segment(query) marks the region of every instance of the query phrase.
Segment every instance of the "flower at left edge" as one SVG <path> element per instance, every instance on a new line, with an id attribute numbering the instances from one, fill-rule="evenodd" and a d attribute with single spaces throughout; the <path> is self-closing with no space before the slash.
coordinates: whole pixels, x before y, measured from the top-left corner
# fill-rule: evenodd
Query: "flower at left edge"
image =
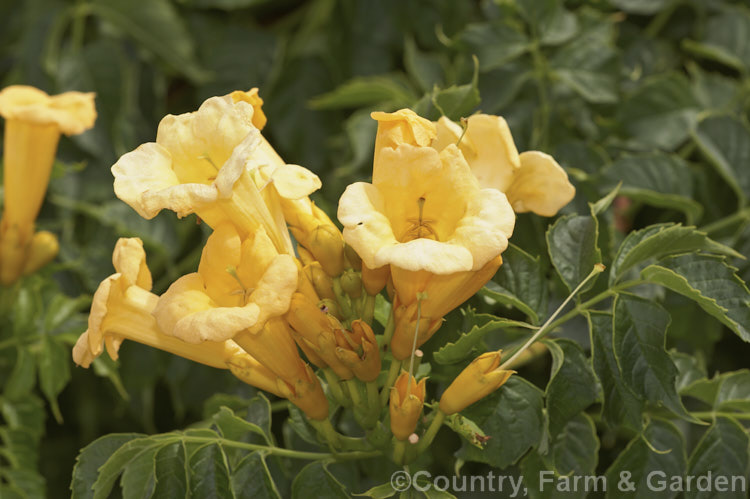
<path id="1" fill-rule="evenodd" d="M 93 127 L 97 115 L 95 110 L 93 93 L 69 92 L 53 96 L 31 86 L 16 85 L 0 90 L 0 113 L 5 119 L 3 162 L 4 168 L 4 207 L 0 231 L 0 282 L 4 285 L 12 284 L 22 275 L 33 273 L 55 257 L 59 248 L 57 239 L 52 233 L 45 231 L 35 232 L 35 221 L 39 212 L 47 189 L 60 135 L 77 135 Z"/>

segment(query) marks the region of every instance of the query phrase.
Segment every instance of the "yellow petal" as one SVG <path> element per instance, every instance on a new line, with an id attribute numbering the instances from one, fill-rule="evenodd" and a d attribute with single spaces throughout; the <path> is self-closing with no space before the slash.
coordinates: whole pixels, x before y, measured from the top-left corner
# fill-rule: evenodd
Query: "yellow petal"
<path id="1" fill-rule="evenodd" d="M 125 287 L 134 285 L 147 290 L 150 290 L 152 286 L 152 279 L 151 274 L 146 262 L 146 256 L 141 238 L 119 238 L 113 252 L 113 265 L 116 271 L 121 274 L 121 278 Z"/>
<path id="2" fill-rule="evenodd" d="M 42 125 L 54 124 L 62 133 L 69 135 L 79 134 L 92 127 L 97 116 L 94 104 L 94 93 L 68 92 L 52 97 L 40 90 L 29 86 L 18 85 L 7 87 L 0 92 L 0 113 L 4 118 L 31 122 Z"/>
<path id="3" fill-rule="evenodd" d="M 36 271 L 48 263 L 55 258 L 59 251 L 59 243 L 57 237 L 49 231 L 40 231 L 35 233 L 28 249 L 27 259 L 22 272 L 27 275 Z"/>
<path id="4" fill-rule="evenodd" d="M 297 287 L 298 270 L 291 255 L 278 255 L 264 273 L 255 290 L 250 296 L 250 302 L 256 304 L 260 310 L 259 322 L 264 322 L 269 318 L 284 315 L 289 309 L 291 299 Z"/>
<path id="5" fill-rule="evenodd" d="M 273 184 L 280 196 L 289 199 L 301 199 L 311 194 L 320 188 L 322 184 L 318 176 L 313 173 L 309 170 L 298 165 L 286 164 L 275 169 L 272 175 Z"/>
<path id="6" fill-rule="evenodd" d="M 520 158 L 507 123 L 502 117 L 482 114 L 475 114 L 468 119 L 465 137 L 469 139 L 476 152 L 472 155 L 466 148 L 463 152 L 473 172 L 482 188 L 494 188 L 506 193 L 512 182 L 514 173 L 520 166 Z"/>
<path id="7" fill-rule="evenodd" d="M 164 332 L 189 343 L 199 343 L 207 340 L 220 342 L 230 339 L 239 332 L 256 324 L 260 315 L 260 310 L 256 304 L 250 303 L 243 307 L 218 307 L 206 292 L 203 280 L 199 274 L 193 273 L 182 277 L 173 283 L 161 297 L 153 313 L 160 327 Z"/>
<path id="8" fill-rule="evenodd" d="M 538 151 L 527 151 L 520 155 L 521 168 L 517 170 L 512 183 L 507 192 L 508 198 L 516 212 L 525 212 L 530 211 L 542 216 L 552 217 L 561 209 L 575 197 L 575 189 L 569 181 L 568 176 L 561 166 L 549 155 Z"/>

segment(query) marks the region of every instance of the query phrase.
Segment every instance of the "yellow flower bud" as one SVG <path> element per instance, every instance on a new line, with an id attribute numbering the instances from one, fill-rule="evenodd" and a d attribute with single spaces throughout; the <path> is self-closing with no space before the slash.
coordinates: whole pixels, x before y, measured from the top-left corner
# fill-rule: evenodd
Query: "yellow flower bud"
<path id="1" fill-rule="evenodd" d="M 325 272 L 319 262 L 313 262 L 305 266 L 305 271 L 313 286 L 318 296 L 322 299 L 336 300 L 336 297 L 333 286 L 333 281 L 330 275 Z"/>
<path id="2" fill-rule="evenodd" d="M 325 213 L 307 198 L 294 200 L 282 199 L 281 203 L 285 218 L 289 226 L 290 231 L 300 245 L 310 252 L 315 260 L 319 262 L 327 274 L 333 277 L 339 276 L 344 269 L 344 241 L 341 232 Z"/>
<path id="3" fill-rule="evenodd" d="M 369 295 L 374 296 L 378 294 L 387 285 L 390 275 L 390 265 L 385 265 L 374 270 L 363 264 L 362 267 L 362 279 L 365 289 Z"/>
<path id="4" fill-rule="evenodd" d="M 362 271 L 362 260 L 351 245 L 345 244 L 344 250 L 346 261 L 350 267 L 357 271 Z"/>
<path id="5" fill-rule="evenodd" d="M 389 409 L 391 430 L 395 438 L 402 441 L 408 439 L 411 434 L 415 431 L 418 420 L 422 412 L 426 390 L 425 383 L 427 379 L 422 379 L 418 384 L 414 377 L 403 371 L 394 384 L 391 390 L 390 397 L 390 404 Z"/>
<path id="6" fill-rule="evenodd" d="M 447 415 L 451 415 L 457 413 L 493 392 L 503 385 L 515 371 L 498 369 L 501 359 L 501 350 L 484 353 L 472 361 L 455 379 L 442 395 L 439 404 L 440 410 Z"/>
<path id="7" fill-rule="evenodd" d="M 381 360 L 377 342 L 371 327 L 365 322 L 357 319 L 351 323 L 351 331 L 339 330 L 335 331 L 338 344 L 336 354 L 340 361 L 351 369 L 355 376 L 362 381 L 367 382 L 376 381 L 381 369 Z"/>
<path id="8" fill-rule="evenodd" d="M 341 284 L 342 288 L 351 298 L 356 299 L 360 297 L 362 293 L 362 279 L 360 273 L 352 269 L 347 269 L 341 277 Z"/>
<path id="9" fill-rule="evenodd" d="M 321 310 L 299 293 L 294 293 L 287 317 L 289 324 L 297 334 L 293 335 L 298 344 L 304 351 L 311 350 L 331 368 L 340 379 L 350 379 L 354 377 L 353 372 L 339 360 L 336 354 L 337 345 L 335 331 L 344 328 L 337 319 Z"/>
<path id="10" fill-rule="evenodd" d="M 33 235 L 28 255 L 23 271 L 24 275 L 32 274 L 55 258 L 59 251 L 59 243 L 57 237 L 49 231 L 39 231 Z"/>

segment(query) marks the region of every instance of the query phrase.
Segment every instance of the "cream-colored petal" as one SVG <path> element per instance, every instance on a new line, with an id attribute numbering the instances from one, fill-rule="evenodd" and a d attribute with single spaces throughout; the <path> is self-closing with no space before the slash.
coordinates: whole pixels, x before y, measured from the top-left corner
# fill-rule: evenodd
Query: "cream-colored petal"
<path id="1" fill-rule="evenodd" d="M 575 189 L 569 181 L 568 176 L 564 170 L 550 155 L 537 151 L 528 151 L 520 154 L 521 167 L 516 172 L 507 194 L 513 208 L 517 212 L 526 212 L 530 211 L 542 216 L 552 217 L 561 209 L 575 197 Z"/>
<path id="2" fill-rule="evenodd" d="M 78 339 L 73 348 L 73 353 L 72 353 L 74 362 L 81 367 L 88 368 L 98 355 L 93 354 L 90 349 L 90 345 L 88 335 L 88 331 L 85 331 Z"/>
<path id="3" fill-rule="evenodd" d="M 513 180 L 514 173 L 520 166 L 519 155 L 507 123 L 502 117 L 482 114 L 475 114 L 468 119 L 465 137 L 469 139 L 476 152 L 472 155 L 468 150 L 462 150 L 472 170 L 482 188 L 494 188 L 506 193 Z"/>
<path id="4" fill-rule="evenodd" d="M 470 202 L 466 215 L 460 220 L 453 235 L 447 242 L 466 248 L 471 251 L 473 261 L 471 270 L 478 270 L 506 249 L 515 225 L 515 215 L 505 195 L 496 189 L 482 189 L 477 197 Z"/>
<path id="5" fill-rule="evenodd" d="M 218 173 L 218 169 L 228 160 L 236 146 L 242 142 L 252 130 L 258 131 L 252 123 L 253 107 L 249 103 L 242 101 L 234 103 L 231 98 L 213 97 L 206 100 L 196 112 L 165 116 L 159 124 L 156 142 L 169 151 L 173 160 L 173 167 L 176 175 L 182 183 L 205 183 Z"/>
<path id="6" fill-rule="evenodd" d="M 444 116 L 436 122 L 436 127 L 437 135 L 430 146 L 440 152 L 451 144 L 457 145 L 466 158 L 472 158 L 476 156 L 476 149 L 470 137 L 464 133 L 464 129 L 458 124 Z"/>
<path id="7" fill-rule="evenodd" d="M 297 289 L 298 273 L 294 258 L 289 255 L 278 255 L 266 270 L 250 297 L 250 302 L 255 303 L 260 309 L 259 323 L 263 323 L 269 318 L 284 315 L 289 309 L 292 296 Z"/>
<path id="8" fill-rule="evenodd" d="M 152 286 L 152 277 L 146 262 L 146 256 L 141 238 L 119 238 L 113 252 L 113 263 L 115 270 L 121 274 L 124 288 L 134 285 L 147 290 L 150 290 Z"/>
<path id="9" fill-rule="evenodd" d="M 322 184 L 318 176 L 306 168 L 297 165 L 287 164 L 275 169 L 272 175 L 273 184 L 280 196 L 284 198 L 293 200 L 302 199 L 321 188 Z"/>
<path id="10" fill-rule="evenodd" d="M 353 247 L 366 265 L 371 268 L 378 268 L 384 264 L 376 264 L 375 255 L 383 248 L 398 244 L 388 219 L 384 213 L 384 203 L 382 195 L 376 187 L 368 183 L 358 182 L 348 186 L 339 201 L 337 217 L 344 227 L 343 235 L 346 242 Z"/>
<path id="11" fill-rule="evenodd" d="M 0 115 L 7 119 L 14 119 L 41 124 L 54 124 L 66 135 L 79 134 L 93 126 L 97 115 L 94 104 L 95 93 L 68 92 L 54 96 L 50 96 L 44 92 L 31 86 L 16 85 L 7 87 L 0 92 Z"/>
<path id="12" fill-rule="evenodd" d="M 217 164 L 220 168 L 215 179 L 215 183 L 220 198 L 227 199 L 231 197 L 233 193 L 233 188 L 236 182 L 245 171 L 248 159 L 251 158 L 261 141 L 260 132 L 255 129 L 251 129 L 244 139 L 234 148 L 230 157 L 222 164 Z"/>
<path id="13" fill-rule="evenodd" d="M 472 269 L 472 253 L 465 247 L 453 244 L 421 238 L 391 246 L 382 248 L 375 254 L 375 263 L 379 266 L 390 264 L 405 269 L 414 271 L 423 270 L 436 274 L 448 274 Z"/>
<path id="14" fill-rule="evenodd" d="M 120 274 L 113 274 L 102 281 L 93 296 L 91 308 L 88 320 L 88 333 L 89 349 L 94 356 L 98 356 L 102 351 L 103 333 L 101 329 L 102 323 L 108 311 L 108 305 L 111 292 L 117 292 L 115 286 L 119 286 Z"/>
<path id="15" fill-rule="evenodd" d="M 217 307 L 215 303 L 205 291 L 203 280 L 199 274 L 193 273 L 182 277 L 173 283 L 167 291 L 161 296 L 153 313 L 159 327 L 165 334 L 169 334 L 189 343 L 199 343 L 207 340 L 220 342 L 230 339 L 237 333 L 256 324 L 260 312 L 258 306 L 252 303 L 244 307 Z"/>
<path id="16" fill-rule="evenodd" d="M 199 184 L 182 184 L 172 169 L 172 159 L 168 150 L 155 143 L 147 143 L 124 155 L 113 165 L 112 172 L 115 178 L 114 185 L 115 194 L 139 213 L 144 218 L 151 219 L 163 209 L 169 209 L 176 212 L 178 216 L 183 217 L 194 212 L 196 207 L 216 201 L 219 193 L 214 186 Z"/>

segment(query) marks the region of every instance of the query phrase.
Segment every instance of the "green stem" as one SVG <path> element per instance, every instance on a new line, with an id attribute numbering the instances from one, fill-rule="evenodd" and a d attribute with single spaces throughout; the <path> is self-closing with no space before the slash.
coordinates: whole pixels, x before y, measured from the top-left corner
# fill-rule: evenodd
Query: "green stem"
<path id="1" fill-rule="evenodd" d="M 400 465 L 404 464 L 405 457 L 407 445 L 408 445 L 407 441 L 396 440 L 393 451 L 393 460 L 396 464 Z"/>
<path id="2" fill-rule="evenodd" d="M 380 403 L 381 407 L 386 405 L 388 401 L 390 394 L 390 390 L 393 384 L 397 378 L 402 364 L 402 362 L 394 358 L 391 362 L 389 370 L 387 376 L 386 381 L 380 394 Z"/>
<path id="3" fill-rule="evenodd" d="M 343 406 L 347 407 L 351 405 L 349 398 L 345 397 L 338 378 L 333 371 L 329 368 L 324 368 L 322 370 L 330 391 L 338 403 Z"/>
<path id="4" fill-rule="evenodd" d="M 750 220 L 750 207 L 747 207 L 731 215 L 713 222 L 700 228 L 700 230 L 708 234 L 715 233 L 741 222 Z"/>
<path id="5" fill-rule="evenodd" d="M 340 435 L 333 427 L 330 419 L 325 419 L 323 420 L 310 420 L 311 425 L 321 434 L 330 447 L 335 448 L 340 448 L 341 446 Z"/>
<path id="6" fill-rule="evenodd" d="M 333 278 L 333 288 L 342 314 L 347 321 L 351 320 L 352 316 L 352 311 L 351 302 L 348 296 L 343 290 L 340 280 L 340 276 Z"/>
<path id="7" fill-rule="evenodd" d="M 371 414 L 376 418 L 380 413 L 381 407 L 377 385 L 377 381 L 371 381 L 366 383 L 366 387 L 368 403 L 368 408 Z"/>
<path id="8" fill-rule="evenodd" d="M 534 343 L 546 335 L 553 328 L 549 327 L 554 323 L 554 320 L 574 296 L 582 289 L 585 284 L 604 270 L 604 266 L 600 264 L 596 264 L 588 276 L 571 292 L 571 293 L 531 338 L 508 359 L 498 369 L 504 369 L 510 364 L 528 348 Z"/>
<path id="9" fill-rule="evenodd" d="M 340 460 L 361 459 L 374 457 L 382 454 L 378 451 L 361 451 L 337 453 L 324 453 L 300 451 L 241 442 L 220 438 L 189 436 L 181 436 L 183 442 L 204 443 L 218 443 L 224 446 L 238 448 L 255 451 L 260 450 L 271 454 L 289 458 L 313 460 L 332 459 Z"/>
<path id="10" fill-rule="evenodd" d="M 372 324 L 374 316 L 376 297 L 368 294 L 364 292 L 364 302 L 362 314 L 362 320 L 368 324 Z"/>
<path id="11" fill-rule="evenodd" d="M 680 2 L 674 1 L 657 15 L 656 15 L 646 28 L 644 31 L 647 37 L 652 38 L 656 38 L 657 35 L 666 24 L 667 23 Z"/>
<path id="12" fill-rule="evenodd" d="M 393 308 L 392 308 L 384 331 L 383 344 L 389 346 L 393 335 L 395 331 L 395 320 Z"/>
<path id="13" fill-rule="evenodd" d="M 355 379 L 344 380 L 345 387 L 346 385 L 350 394 L 352 402 L 355 407 L 362 407 L 362 399 L 360 393 L 359 387 Z"/>
<path id="14" fill-rule="evenodd" d="M 739 413 L 719 412 L 707 411 L 705 412 L 690 412 L 691 415 L 698 419 L 711 420 L 715 419 L 717 417 L 726 417 L 744 420 L 750 420 L 750 413 Z"/>
<path id="15" fill-rule="evenodd" d="M 271 412 L 277 412 L 281 411 L 288 410 L 289 406 L 289 401 L 287 400 L 278 400 L 280 401 L 275 401 L 270 404 L 271 410 Z"/>
<path id="16" fill-rule="evenodd" d="M 446 416 L 440 409 L 435 409 L 434 416 L 427 430 L 417 445 L 417 453 L 420 454 L 429 447 L 434 439 L 443 423 Z"/>

